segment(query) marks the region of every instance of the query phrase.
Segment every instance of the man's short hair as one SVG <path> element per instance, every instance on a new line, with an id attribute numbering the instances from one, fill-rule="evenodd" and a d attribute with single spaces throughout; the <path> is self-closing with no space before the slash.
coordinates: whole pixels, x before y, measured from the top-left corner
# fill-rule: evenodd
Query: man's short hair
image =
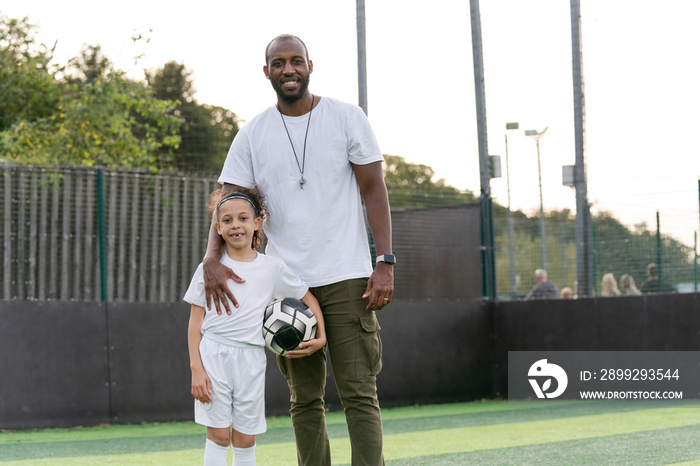
<path id="1" fill-rule="evenodd" d="M 654 263 L 649 263 L 647 267 L 647 274 L 650 276 L 654 276 L 658 275 L 658 266 Z"/>
<path id="2" fill-rule="evenodd" d="M 307 47 L 303 40 L 296 36 L 291 34 L 281 34 L 271 40 L 268 44 L 265 50 L 265 64 L 268 65 L 269 49 L 272 45 L 274 43 L 278 41 L 282 41 L 295 40 L 300 42 L 304 48 L 306 55 L 306 59 L 309 60 L 309 55 Z"/>

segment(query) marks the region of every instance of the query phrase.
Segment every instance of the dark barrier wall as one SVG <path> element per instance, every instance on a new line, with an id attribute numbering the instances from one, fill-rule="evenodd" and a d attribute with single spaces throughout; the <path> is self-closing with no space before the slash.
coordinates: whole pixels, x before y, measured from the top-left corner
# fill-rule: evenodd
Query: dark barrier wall
<path id="1" fill-rule="evenodd" d="M 133 303 L 108 303 L 108 314 L 109 359 L 111 379 L 111 413 L 113 423 L 124 423 L 140 422 L 144 420 L 163 421 L 192 418 L 192 399 L 190 392 L 189 354 L 187 344 L 187 330 L 189 318 L 189 306 L 184 303 L 163 304 Z"/>
<path id="2" fill-rule="evenodd" d="M 170 304 L 126 303 L 8 302 L 3 300 L 0 304 L 0 409 L 0 428 L 8 429 L 161 421 L 189 420 L 193 418 L 193 402 L 190 392 L 190 376 L 186 334 L 190 307 L 184 303 Z M 380 396 L 385 406 L 474 399 L 489 391 L 488 377 L 475 375 L 488 373 L 488 338 L 482 330 L 486 325 L 482 303 L 439 300 L 416 302 L 397 300 L 380 314 L 384 352 L 384 367 L 379 379 Z M 266 399 L 268 415 L 286 414 L 289 408 L 289 391 L 272 354 L 268 352 Z M 326 399 L 329 409 L 342 410 L 329 372 Z"/>
<path id="3" fill-rule="evenodd" d="M 507 369 L 508 351 L 700 351 L 700 294 L 662 294 L 637 297 L 593 298 L 570 300 L 489 303 L 488 307 L 493 314 L 494 330 L 493 352 L 494 364 L 494 384 L 492 396 L 504 396 L 507 392 Z"/>
<path id="4" fill-rule="evenodd" d="M 0 428 L 21 428 L 45 426 L 69 426 L 83 424 L 110 423 L 110 398 L 106 308 L 98 303 L 44 302 L 15 302 L 1 301 L 0 306 L 0 408 Z"/>
<path id="5" fill-rule="evenodd" d="M 189 310 L 186 304 L 162 304 L 35 302 L 0 301 L 0 428 L 7 429 L 193 419 L 186 334 Z M 383 406 L 463 401 L 500 396 L 507 394 L 507 351 L 524 350 L 700 350 L 700 294 L 677 294 L 640 297 L 498 303 L 462 300 L 397 300 L 379 314 L 384 348 L 384 366 L 377 385 Z M 269 416 L 288 411 L 288 389 L 270 354 L 267 375 L 267 406 Z M 331 379 L 326 397 L 331 409 L 340 409 Z"/>
<path id="6" fill-rule="evenodd" d="M 384 359 L 383 369 L 378 379 L 378 390 L 382 406 L 394 406 L 474 400 L 486 396 L 490 391 L 490 317 L 481 301 L 450 301 L 446 300 L 412 301 L 394 300 L 390 306 L 380 312 L 380 320 Z"/>

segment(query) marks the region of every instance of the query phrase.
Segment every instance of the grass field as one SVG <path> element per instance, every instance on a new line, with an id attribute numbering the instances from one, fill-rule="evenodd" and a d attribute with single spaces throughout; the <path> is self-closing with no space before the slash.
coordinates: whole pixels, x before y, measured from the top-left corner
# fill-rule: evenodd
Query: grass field
<path id="1" fill-rule="evenodd" d="M 627 464 L 632 465 L 700 464 L 700 401 L 672 403 L 546 402 L 520 402 L 492 401 L 386 409 L 383 413 L 385 436 L 385 457 L 389 465 L 534 464 L 541 465 Z M 104 426 L 66 429 L 49 429 L 0 433 L 0 462 L 4 465 L 194 465 L 202 463 L 205 429 L 195 423 L 176 423 Z M 293 434 L 289 417 L 268 418 L 268 432 L 258 437 L 256 452 L 258 465 L 296 465 Z M 350 464 L 350 448 L 342 413 L 329 413 L 328 422 L 334 465 Z"/>

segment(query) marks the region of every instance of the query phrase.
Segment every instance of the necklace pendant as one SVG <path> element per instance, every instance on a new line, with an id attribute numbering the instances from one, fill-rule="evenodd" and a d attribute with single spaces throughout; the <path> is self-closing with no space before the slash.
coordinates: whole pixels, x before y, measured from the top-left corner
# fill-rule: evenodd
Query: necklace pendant
<path id="1" fill-rule="evenodd" d="M 306 182 L 305 178 L 302 176 L 304 175 L 302 175 L 299 180 L 300 188 L 303 189 L 303 186 Z"/>

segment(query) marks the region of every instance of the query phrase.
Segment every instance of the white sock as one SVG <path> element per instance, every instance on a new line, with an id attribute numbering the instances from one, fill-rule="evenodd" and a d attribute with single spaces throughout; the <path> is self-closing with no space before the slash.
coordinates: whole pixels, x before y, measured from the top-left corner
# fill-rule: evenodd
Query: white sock
<path id="1" fill-rule="evenodd" d="M 247 448 L 241 448 L 233 447 L 233 466 L 255 466 L 256 462 L 255 457 L 255 444 L 251 447 Z"/>
<path id="2" fill-rule="evenodd" d="M 209 439 L 206 440 L 206 441 L 203 465 L 206 466 L 216 466 L 227 465 L 227 458 L 229 447 L 224 447 Z"/>

